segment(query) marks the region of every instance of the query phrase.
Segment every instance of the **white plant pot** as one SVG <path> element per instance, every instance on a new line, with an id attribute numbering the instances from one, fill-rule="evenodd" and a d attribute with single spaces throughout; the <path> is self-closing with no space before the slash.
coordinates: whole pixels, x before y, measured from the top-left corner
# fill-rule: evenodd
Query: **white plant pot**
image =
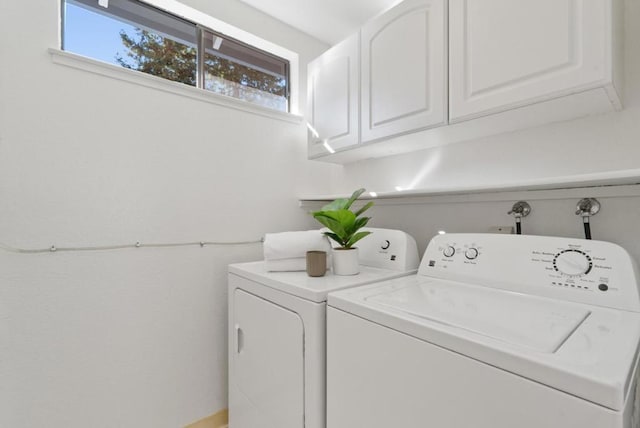
<path id="1" fill-rule="evenodd" d="M 335 248 L 332 250 L 333 268 L 333 273 L 336 275 L 355 275 L 359 273 L 359 267 L 358 248 L 345 249 Z"/>

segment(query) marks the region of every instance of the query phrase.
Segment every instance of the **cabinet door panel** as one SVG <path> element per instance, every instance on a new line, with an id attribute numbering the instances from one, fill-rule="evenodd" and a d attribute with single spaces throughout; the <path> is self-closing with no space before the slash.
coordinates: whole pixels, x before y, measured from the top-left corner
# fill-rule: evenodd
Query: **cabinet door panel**
<path id="1" fill-rule="evenodd" d="M 404 40 L 414 38 L 421 49 L 427 49 L 428 38 L 427 29 L 429 16 L 427 10 L 421 10 L 414 13 L 404 15 L 391 22 L 372 37 L 369 44 L 370 60 L 370 92 L 371 122 L 374 127 L 408 116 L 422 113 L 428 110 L 430 106 L 430 100 L 427 81 L 428 71 L 428 61 L 426 55 L 422 55 L 411 49 L 399 49 Z M 400 98 L 402 103 L 393 102 L 394 98 Z"/>
<path id="2" fill-rule="evenodd" d="M 357 144 L 359 140 L 358 117 L 359 61 L 359 35 L 355 35 L 333 47 L 316 60 L 309 64 L 308 73 L 308 113 L 310 118 L 309 125 L 309 154 L 313 155 L 326 153 L 328 149 L 337 150 Z"/>
<path id="3" fill-rule="evenodd" d="M 449 13 L 450 41 L 450 118 L 452 122 L 505 110 L 600 85 L 611 74 L 608 60 L 610 41 L 606 34 L 610 33 L 611 17 L 610 0 L 451 0 Z"/>
<path id="4" fill-rule="evenodd" d="M 362 141 L 368 141 L 413 131 L 444 123 L 446 119 L 446 95 L 445 51 L 446 37 L 445 6 L 443 0 L 406 0 L 394 9 L 368 23 L 362 30 L 361 41 L 362 63 L 362 115 Z"/>

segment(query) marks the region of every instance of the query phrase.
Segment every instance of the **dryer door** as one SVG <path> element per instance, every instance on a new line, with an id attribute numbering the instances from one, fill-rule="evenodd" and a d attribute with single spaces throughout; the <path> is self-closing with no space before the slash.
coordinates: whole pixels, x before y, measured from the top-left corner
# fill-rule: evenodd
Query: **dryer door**
<path id="1" fill-rule="evenodd" d="M 232 428 L 249 428 L 253 427 L 274 428 L 302 428 L 304 424 L 304 375 L 303 346 L 304 333 L 302 320 L 296 313 L 244 291 L 236 288 L 234 303 L 235 323 L 232 327 L 235 338 L 230 342 L 234 348 L 229 352 L 235 363 L 231 381 L 235 384 L 239 396 L 234 400 L 230 422 Z"/>

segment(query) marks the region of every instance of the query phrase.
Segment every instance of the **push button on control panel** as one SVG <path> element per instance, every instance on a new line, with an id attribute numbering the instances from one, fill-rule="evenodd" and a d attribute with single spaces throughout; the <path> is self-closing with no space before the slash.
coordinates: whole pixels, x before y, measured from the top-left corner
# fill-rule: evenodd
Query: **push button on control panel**
<path id="1" fill-rule="evenodd" d="M 603 283 L 598 285 L 598 289 L 601 291 L 607 291 L 609 289 L 608 285 Z"/>

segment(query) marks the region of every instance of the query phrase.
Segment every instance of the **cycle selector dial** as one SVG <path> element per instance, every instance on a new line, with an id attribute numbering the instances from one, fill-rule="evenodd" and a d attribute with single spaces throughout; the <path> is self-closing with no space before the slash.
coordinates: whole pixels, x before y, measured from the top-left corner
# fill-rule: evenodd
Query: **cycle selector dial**
<path id="1" fill-rule="evenodd" d="M 465 257 L 469 260 L 474 260 L 478 257 L 479 253 L 478 249 L 474 248 L 470 248 L 465 251 Z"/>
<path id="2" fill-rule="evenodd" d="M 455 253 L 455 248 L 452 246 L 447 246 L 443 251 L 443 255 L 446 257 L 452 257 Z"/>
<path id="3" fill-rule="evenodd" d="M 380 246 L 382 250 L 387 250 L 390 246 L 390 241 L 388 240 L 383 240 L 380 245 Z"/>
<path id="4" fill-rule="evenodd" d="M 591 271 L 593 264 L 591 257 L 583 251 L 575 249 L 567 249 L 555 254 L 553 261 L 553 266 L 556 271 L 564 275 L 574 277 L 585 275 Z"/>

